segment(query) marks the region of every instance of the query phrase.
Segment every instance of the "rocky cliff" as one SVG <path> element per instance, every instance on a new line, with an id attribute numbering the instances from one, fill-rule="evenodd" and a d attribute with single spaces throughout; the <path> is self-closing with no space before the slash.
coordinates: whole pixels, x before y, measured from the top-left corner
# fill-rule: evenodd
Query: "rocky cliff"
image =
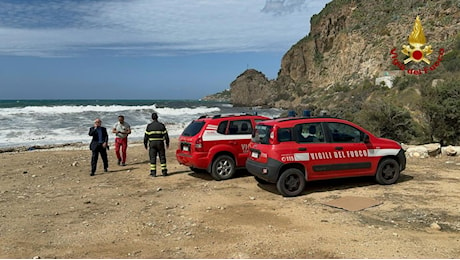
<path id="1" fill-rule="evenodd" d="M 268 100 L 272 100 L 276 97 L 270 89 L 272 89 L 273 81 L 269 81 L 264 74 L 256 70 L 252 69 L 248 69 L 242 74 L 237 77 L 231 84 L 231 94 L 232 104 L 235 106 L 257 106 L 266 105 Z"/>
<path id="2" fill-rule="evenodd" d="M 311 18 L 311 32 L 289 49 L 282 59 L 281 66 L 278 76 L 275 80 L 268 80 L 263 73 L 252 69 L 245 71 L 231 83 L 231 101 L 234 105 L 245 106 L 271 106 L 285 108 L 304 106 L 308 103 L 309 108 L 321 108 L 326 100 L 329 106 L 333 106 L 335 95 L 338 89 L 353 89 L 355 85 L 367 80 L 372 82 L 386 71 L 399 70 L 396 66 L 392 64 L 391 50 L 395 47 L 402 60 L 400 51 L 403 45 L 408 45 L 408 36 L 412 32 L 416 15 L 420 16 L 428 44 L 433 47 L 432 60 L 438 55 L 437 51 L 442 47 L 448 52 L 458 34 L 460 26 L 460 2 L 451 0 L 432 1 L 428 0 L 408 0 L 404 1 L 388 0 L 333 0 L 321 12 Z M 420 68 L 422 64 L 415 64 L 413 68 Z M 330 95 L 330 100 L 324 96 Z M 329 94 L 325 94 L 326 89 Z"/>

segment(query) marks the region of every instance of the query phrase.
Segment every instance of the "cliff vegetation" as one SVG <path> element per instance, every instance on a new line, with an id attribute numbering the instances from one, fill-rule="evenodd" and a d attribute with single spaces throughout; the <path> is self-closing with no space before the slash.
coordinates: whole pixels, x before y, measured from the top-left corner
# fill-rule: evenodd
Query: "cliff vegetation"
<path id="1" fill-rule="evenodd" d="M 329 115 L 348 119 L 361 125 L 380 136 L 394 139 L 406 143 L 439 142 L 443 145 L 460 145 L 460 38 L 459 34 L 460 20 L 460 2 L 451 0 L 432 1 L 428 0 L 409 0 L 405 1 L 385 0 L 333 0 L 319 13 L 311 18 L 311 32 L 291 47 L 282 58 L 280 70 L 276 79 L 268 80 L 263 73 L 254 69 L 247 69 L 230 84 L 230 102 L 237 106 L 258 106 L 277 107 L 296 111 L 299 115 L 304 110 L 310 110 L 313 115 L 319 115 L 321 111 L 327 111 Z M 409 45 L 408 37 L 414 30 L 416 16 L 420 17 L 426 42 L 425 46 L 430 45 L 432 49 L 432 54 L 424 54 L 430 63 L 412 61 L 405 64 L 406 55 L 401 52 L 403 45 Z"/>

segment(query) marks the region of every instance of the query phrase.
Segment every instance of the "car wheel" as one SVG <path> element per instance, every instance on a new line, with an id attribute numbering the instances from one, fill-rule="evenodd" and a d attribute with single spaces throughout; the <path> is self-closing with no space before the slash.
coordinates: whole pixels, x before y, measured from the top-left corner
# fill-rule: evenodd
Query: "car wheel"
<path id="1" fill-rule="evenodd" d="M 388 185 L 393 184 L 399 179 L 400 175 L 400 167 L 399 163 L 395 160 L 391 158 L 386 158 L 380 162 L 376 173 L 375 176 L 376 182 L 383 185 Z"/>
<path id="2" fill-rule="evenodd" d="M 235 172 L 235 162 L 232 157 L 231 157 L 227 155 L 221 155 L 216 158 L 213 162 L 211 170 L 211 176 L 216 180 L 226 180 L 232 178 Z"/>
<path id="3" fill-rule="evenodd" d="M 287 197 L 291 197 L 299 195 L 299 194 L 304 190 L 306 182 L 304 174 L 299 169 L 291 168 L 292 169 L 288 169 L 282 173 L 277 182 L 277 188 L 280 193 L 284 196 Z"/>
<path id="4" fill-rule="evenodd" d="M 258 177 L 254 176 L 255 179 L 258 183 L 263 184 L 268 184 L 270 183 Z"/>

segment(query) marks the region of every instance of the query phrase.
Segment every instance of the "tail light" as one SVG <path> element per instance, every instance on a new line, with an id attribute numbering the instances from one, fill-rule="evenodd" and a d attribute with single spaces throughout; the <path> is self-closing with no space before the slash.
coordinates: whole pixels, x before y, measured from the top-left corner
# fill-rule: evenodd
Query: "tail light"
<path id="1" fill-rule="evenodd" d="M 202 151 L 200 150 L 204 147 L 203 146 L 202 138 L 201 137 L 197 139 L 195 143 L 195 150 L 198 151 Z"/>

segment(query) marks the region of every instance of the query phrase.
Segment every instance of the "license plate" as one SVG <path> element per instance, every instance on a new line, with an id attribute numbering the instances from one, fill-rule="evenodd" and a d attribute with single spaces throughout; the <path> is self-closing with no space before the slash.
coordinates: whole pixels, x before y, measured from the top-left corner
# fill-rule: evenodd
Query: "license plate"
<path id="1" fill-rule="evenodd" d="M 258 158 L 259 157 L 259 153 L 255 152 L 252 152 L 251 155 L 251 157 L 256 158 Z"/>
<path id="2" fill-rule="evenodd" d="M 182 147 L 183 151 L 189 151 L 189 146 L 185 145 L 184 147 L 183 145 L 183 149 Z"/>

